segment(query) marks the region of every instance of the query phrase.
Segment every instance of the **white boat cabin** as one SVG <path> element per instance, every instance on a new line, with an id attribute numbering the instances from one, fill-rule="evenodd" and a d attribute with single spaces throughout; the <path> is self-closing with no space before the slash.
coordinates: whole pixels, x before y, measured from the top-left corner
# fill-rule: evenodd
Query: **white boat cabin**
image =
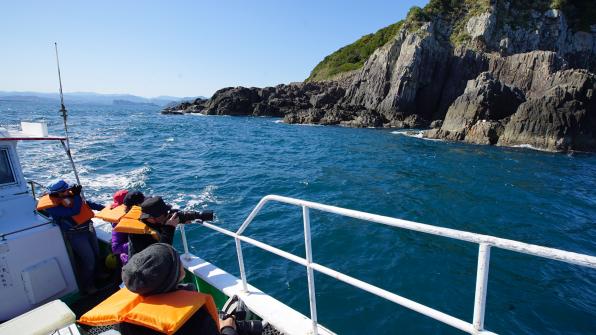
<path id="1" fill-rule="evenodd" d="M 61 298 L 78 290 L 71 264 L 60 229 L 47 218 L 35 211 L 36 202 L 27 182 L 24 177 L 17 153 L 17 142 L 21 140 L 61 140 L 57 137 L 48 137 L 46 124 L 22 122 L 22 131 L 10 132 L 6 129 L 0 127 L 0 297 L 0 323 L 55 299 Z"/>

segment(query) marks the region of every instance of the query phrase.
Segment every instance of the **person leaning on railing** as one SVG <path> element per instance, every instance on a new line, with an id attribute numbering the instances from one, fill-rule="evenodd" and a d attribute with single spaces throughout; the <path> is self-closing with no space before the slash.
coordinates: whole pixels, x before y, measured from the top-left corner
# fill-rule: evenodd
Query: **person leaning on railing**
<path id="1" fill-rule="evenodd" d="M 129 233 L 129 258 L 135 254 L 143 250 L 150 245 L 158 242 L 165 243 L 172 245 L 176 227 L 180 223 L 176 213 L 170 213 L 171 206 L 166 204 L 160 196 L 147 197 L 140 206 L 140 211 L 136 219 L 138 225 L 142 226 L 144 230 L 140 231 L 126 230 L 121 230 Z M 126 214 L 131 218 L 135 213 L 131 210 L 130 215 Z"/>
<path id="2" fill-rule="evenodd" d="M 163 243 L 154 243 L 130 258 L 128 263 L 122 268 L 122 277 L 125 287 L 120 290 L 86 313 L 79 319 L 79 323 L 90 326 L 97 326 L 116 325 L 122 335 L 152 335 L 156 334 L 195 335 L 237 335 L 236 326 L 233 318 L 219 319 L 218 313 L 212 297 L 207 294 L 196 292 L 193 286 L 181 284 L 185 276 L 185 272 L 177 252 L 170 245 Z"/>
<path id="3" fill-rule="evenodd" d="M 143 192 L 138 191 L 118 190 L 113 197 L 113 202 L 109 209 L 114 210 L 121 206 L 123 207 L 123 213 L 127 213 L 134 206 L 139 206 L 145 199 Z M 128 261 L 129 239 L 127 233 L 122 232 L 118 232 L 115 228 L 118 222 L 111 222 L 112 228 L 111 245 L 113 254 L 118 256 L 122 265 L 125 265 Z"/>
<path id="4" fill-rule="evenodd" d="M 72 249 L 74 255 L 78 277 L 81 287 L 82 293 L 87 294 L 92 294 L 97 291 L 94 282 L 99 254 L 99 248 L 95 230 L 92 223 L 91 219 L 94 215 L 93 210 L 102 210 L 104 206 L 87 200 L 83 200 L 80 194 L 82 189 L 80 185 L 70 185 L 61 179 L 52 182 L 48 185 L 46 194 L 39 199 L 37 206 L 37 210 L 44 211 L 51 216 L 55 223 L 60 227 Z"/>

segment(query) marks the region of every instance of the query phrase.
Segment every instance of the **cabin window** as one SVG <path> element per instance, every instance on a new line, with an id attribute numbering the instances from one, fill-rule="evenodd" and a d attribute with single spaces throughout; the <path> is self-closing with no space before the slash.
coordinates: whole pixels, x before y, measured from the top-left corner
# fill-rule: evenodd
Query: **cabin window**
<path id="1" fill-rule="evenodd" d="M 11 166 L 8 153 L 8 150 L 4 149 L 0 149 L 0 185 L 4 184 L 8 184 L 15 183 L 15 179 Z"/>

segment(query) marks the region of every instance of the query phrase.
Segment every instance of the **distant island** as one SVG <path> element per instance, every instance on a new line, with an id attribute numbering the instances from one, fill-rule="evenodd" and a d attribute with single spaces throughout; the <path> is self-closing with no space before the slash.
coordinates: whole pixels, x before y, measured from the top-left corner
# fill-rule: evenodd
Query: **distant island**
<path id="1" fill-rule="evenodd" d="M 114 100 L 113 101 L 113 105 L 128 106 L 147 106 L 158 107 L 160 106 L 156 104 L 151 102 L 137 102 L 126 100 L 116 99 Z"/>
<path id="2" fill-rule="evenodd" d="M 423 8 L 413 6 L 405 19 L 366 36 L 324 58 L 304 82 L 261 88 L 230 87 L 219 90 L 209 99 L 196 99 L 165 108 L 162 112 L 172 114 L 199 113 L 213 115 L 250 115 L 283 117 L 285 123 L 304 123 L 358 127 L 412 128 L 428 129 L 420 133 L 422 137 L 503 146 L 529 146 L 546 151 L 596 151 L 596 6 L 593 0 L 543 0 L 531 1 L 509 0 L 468 0 L 456 1 L 432 0 Z"/>
<path id="3" fill-rule="evenodd" d="M 183 97 L 161 96 L 152 98 L 148 98 L 127 94 L 102 94 L 90 92 L 75 92 L 73 93 L 64 93 L 64 99 L 66 104 L 73 104 L 86 103 L 106 105 L 136 105 L 157 106 L 164 107 L 184 101 L 203 97 Z M 4 92 L 0 91 L 0 101 L 10 101 L 33 102 L 41 103 L 45 102 L 50 103 L 59 103 L 60 99 L 58 93 L 24 92 Z"/>

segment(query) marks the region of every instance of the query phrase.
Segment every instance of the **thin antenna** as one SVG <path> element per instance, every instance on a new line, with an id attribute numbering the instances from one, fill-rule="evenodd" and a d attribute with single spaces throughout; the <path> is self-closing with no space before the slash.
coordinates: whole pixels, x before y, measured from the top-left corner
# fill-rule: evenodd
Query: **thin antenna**
<path id="1" fill-rule="evenodd" d="M 81 185 L 80 180 L 71 154 L 67 122 L 67 111 L 64 104 L 60 67 L 58 53 L 57 44 L 55 41 L 55 49 L 59 82 L 59 87 L 61 107 L 60 111 L 62 115 L 64 125 L 65 137 L 65 141 L 61 141 L 62 145 L 68 156 L 72 166 L 74 174 L 78 184 Z M 84 196 L 81 191 L 81 196 L 84 201 Z"/>
<path id="2" fill-rule="evenodd" d="M 59 88 L 61 107 L 60 111 L 62 114 L 64 124 L 65 133 L 66 137 L 68 143 L 68 138 L 67 117 L 67 111 L 64 104 L 63 93 L 63 91 L 61 79 L 61 74 L 59 60 L 57 45 L 56 41 L 55 44 L 55 52 L 56 56 L 57 68 L 59 80 Z"/>

